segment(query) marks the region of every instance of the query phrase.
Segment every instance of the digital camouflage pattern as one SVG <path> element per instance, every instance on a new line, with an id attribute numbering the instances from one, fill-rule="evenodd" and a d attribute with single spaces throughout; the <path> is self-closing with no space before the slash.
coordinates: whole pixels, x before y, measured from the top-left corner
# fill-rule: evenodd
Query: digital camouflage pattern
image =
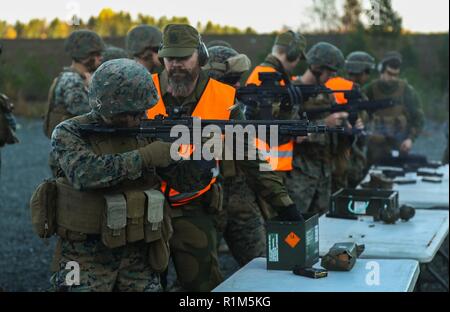
<path id="1" fill-rule="evenodd" d="M 15 134 L 16 128 L 16 121 L 12 113 L 12 103 L 6 95 L 0 93 L 0 149 L 6 144 L 14 144 L 19 142 Z M 1 152 L 0 154 L 0 174 L 1 172 Z"/>
<path id="2" fill-rule="evenodd" d="M 107 46 L 103 52 L 102 55 L 102 61 L 103 63 L 108 61 L 110 60 L 124 58 L 128 58 L 128 53 L 123 49 L 118 47 L 112 46 Z"/>
<path id="3" fill-rule="evenodd" d="M 223 221 L 224 225 L 223 236 L 228 246 L 231 253 L 240 266 L 243 266 L 255 258 L 260 257 L 264 257 L 266 253 L 265 222 L 258 203 L 256 194 L 246 181 L 246 177 L 241 174 L 240 175 L 226 179 L 224 183 L 224 200 L 223 215 L 219 216 L 224 219 Z"/>
<path id="4" fill-rule="evenodd" d="M 336 71 L 343 66 L 344 62 L 344 57 L 342 53 L 338 48 L 333 45 L 329 43 L 324 42 L 320 42 L 311 47 L 311 48 L 306 55 L 306 58 L 308 65 L 315 65 L 329 68 Z"/>
<path id="5" fill-rule="evenodd" d="M 137 150 L 119 154 L 108 154 L 99 156 L 95 154 L 89 142 L 81 135 L 79 126 L 80 122 L 76 119 L 70 119 L 63 122 L 56 127 L 52 134 L 50 159 L 51 158 L 52 172 L 59 172 L 58 176 L 65 176 L 74 188 L 80 190 L 95 188 L 106 188 L 117 184 L 125 179 L 134 180 L 139 178 L 142 173 L 142 158 Z M 102 119 L 97 113 L 90 113 L 84 116 L 87 118 L 88 123 L 101 123 Z"/>
<path id="6" fill-rule="evenodd" d="M 89 30 L 84 29 L 82 30 L 77 30 L 71 33 L 65 42 L 65 50 L 72 58 L 77 60 L 81 60 L 85 59 L 89 57 L 91 53 L 101 53 L 105 49 L 105 45 L 103 41 L 99 35 L 94 32 Z"/>
<path id="7" fill-rule="evenodd" d="M 295 55 L 300 55 L 305 58 L 306 56 L 306 49 L 307 43 L 306 38 L 302 35 L 298 33 L 295 33 L 291 31 L 287 31 L 278 35 L 275 40 L 274 45 L 278 45 L 282 46 L 289 47 L 292 49 L 292 53 L 297 54 Z"/>
<path id="8" fill-rule="evenodd" d="M 142 242 L 133 243 L 125 246 L 112 249 L 105 247 L 100 239 L 90 239 L 80 242 L 71 242 L 61 239 L 58 243 L 57 251 L 58 255 L 57 270 L 51 278 L 51 291 L 57 291 L 80 292 L 110 292 L 114 291 L 127 292 L 157 292 L 162 291 L 159 274 L 152 271 L 148 263 L 149 245 Z M 77 261 L 80 271 L 80 285 L 70 285 L 71 277 L 68 273 L 74 268 L 69 265 L 66 269 L 66 265 L 71 261 Z M 66 276 L 69 283 L 66 283 Z"/>
<path id="9" fill-rule="evenodd" d="M 306 141 L 295 145 L 293 163 L 293 170 L 288 173 L 286 184 L 290 195 L 294 200 L 301 212 L 325 213 L 328 209 L 331 192 L 331 181 L 333 166 L 332 142 L 336 140 L 331 134 L 311 134 Z M 332 100 L 329 96 L 321 94 L 310 99 L 304 104 L 306 109 L 324 105 L 329 106 Z M 323 120 L 328 114 L 321 114 L 316 116 L 309 116 L 310 120 L 323 125 Z"/>
<path id="10" fill-rule="evenodd" d="M 69 68 L 65 68 L 62 73 L 61 73 L 55 86 L 53 97 L 53 107 L 55 108 L 59 106 L 64 108 L 69 113 L 75 116 L 85 114 L 91 110 L 88 99 L 88 81 L 85 76 Z"/>
<path id="11" fill-rule="evenodd" d="M 126 59 L 115 59 L 102 64 L 93 75 L 89 90 L 89 103 L 93 111 L 97 112 L 103 116 L 109 117 L 119 113 L 130 112 L 141 112 L 154 106 L 158 100 L 158 95 L 151 76 L 144 66 L 132 60 Z"/>
<path id="12" fill-rule="evenodd" d="M 156 27 L 148 25 L 138 25 L 130 30 L 127 34 L 125 41 L 125 46 L 127 51 L 133 56 L 137 56 L 143 53 L 147 49 L 157 47 L 159 47 L 162 41 L 162 32 Z"/>
<path id="13" fill-rule="evenodd" d="M 360 51 L 354 51 L 348 55 L 345 61 L 344 68 L 345 69 L 347 73 L 354 74 L 360 74 L 367 70 L 371 70 L 375 69 L 375 60 L 371 55 L 366 52 Z"/>

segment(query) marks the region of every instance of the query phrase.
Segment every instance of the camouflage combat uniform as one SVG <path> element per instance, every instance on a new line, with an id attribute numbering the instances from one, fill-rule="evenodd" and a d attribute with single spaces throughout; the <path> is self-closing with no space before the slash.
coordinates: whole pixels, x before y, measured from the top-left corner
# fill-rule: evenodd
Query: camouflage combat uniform
<path id="1" fill-rule="evenodd" d="M 389 156 L 392 150 L 399 150 L 400 145 L 405 139 L 409 138 L 414 141 L 420 133 L 423 127 L 424 121 L 424 115 L 419 97 L 413 87 L 404 80 L 397 80 L 386 82 L 378 79 L 368 85 L 363 89 L 369 100 L 375 100 L 391 98 L 399 104 L 394 107 L 380 110 L 370 116 L 370 130 L 374 133 L 369 137 L 367 154 L 368 160 L 368 165 L 375 163 L 384 157 Z"/>
<path id="2" fill-rule="evenodd" d="M 338 138 L 336 133 L 331 134 L 311 134 L 304 142 L 295 145 L 293 165 L 294 169 L 288 173 L 287 184 L 292 191 L 291 195 L 302 213 L 303 212 L 324 213 L 328 211 L 331 188 L 333 166 L 333 162 L 336 158 L 345 156 L 337 147 Z M 324 42 L 319 42 L 310 49 L 306 55 L 307 63 L 311 65 L 325 66 L 335 71 L 343 65 L 344 58 L 339 49 L 332 45 Z M 302 105 L 305 109 L 318 107 L 322 106 L 329 107 L 334 101 L 331 95 L 321 94 L 311 98 Z M 309 119 L 319 124 L 323 124 L 323 120 L 329 115 L 325 113 L 323 114 L 308 114 Z M 295 83 L 302 83 L 300 80 Z"/>
<path id="3" fill-rule="evenodd" d="M 367 159 L 367 136 L 357 136 L 351 145 L 350 156 L 348 163 L 346 177 L 347 175 L 347 186 L 353 188 L 357 186 L 363 179 L 366 173 Z M 375 69 L 375 59 L 369 53 L 362 51 L 354 51 L 347 56 L 344 67 L 348 77 L 348 79 L 358 84 L 360 88 L 367 83 L 357 76 L 368 75 Z M 366 126 L 368 120 L 368 116 L 367 112 L 362 112 L 358 115 Z M 368 97 L 360 90 L 365 100 Z"/>
<path id="4" fill-rule="evenodd" d="M 161 179 L 158 174 L 165 174 L 164 179 L 177 186 L 177 179 L 186 180 L 187 175 L 182 175 L 176 167 L 166 167 L 173 162 L 170 157 L 170 144 L 158 142 L 138 136 L 134 137 L 115 135 L 80 135 L 80 124 L 104 124 L 104 118 L 109 118 L 122 113 L 142 113 L 155 104 L 158 97 L 150 75 L 144 67 L 131 60 L 120 59 L 104 63 L 94 74 L 89 92 L 90 104 L 93 109 L 90 113 L 67 120 L 58 125 L 52 135 L 52 147 L 51 156 L 56 166 L 58 193 L 71 195 L 58 197 L 57 232 L 60 238 L 54 259 L 55 273 L 51 279 L 54 290 L 71 291 L 162 291 L 159 274 L 167 267 L 169 257 L 168 240 L 171 234 L 170 218 L 165 205 L 164 219 L 160 210 L 161 219 L 151 226 L 147 224 L 146 200 L 142 192 L 146 190 L 159 190 Z M 84 204 L 89 205 L 96 201 L 91 197 L 108 195 L 123 196 L 126 201 L 126 228 L 112 230 L 108 225 L 101 225 L 99 229 L 82 231 L 73 229 L 79 218 L 87 218 L 92 210 L 87 215 L 81 214 L 74 218 L 72 214 Z M 66 269 L 67 261 L 77 261 L 80 267 L 80 285 L 67 286 L 65 281 L 70 268 Z M 102 200 L 100 209 L 106 209 L 106 218 L 99 222 L 109 222 L 109 211 Z M 147 196 L 148 205 L 156 201 L 157 197 Z M 68 220 L 61 216 L 68 206 L 72 208 L 65 215 Z M 77 225 L 83 228 L 93 220 Z M 72 199 L 79 202 L 77 206 L 73 206 Z M 160 209 L 164 200 L 163 195 L 157 191 L 162 199 Z M 170 177 L 178 177 L 171 182 Z M 195 171 L 182 171 L 188 174 Z"/>
<path id="5" fill-rule="evenodd" d="M 44 133 L 49 139 L 53 130 L 60 122 L 73 117 L 84 114 L 90 111 L 88 100 L 88 90 L 89 80 L 84 70 L 86 69 L 79 63 L 83 60 L 90 58 L 93 53 L 101 53 L 104 49 L 104 44 L 102 40 L 96 33 L 86 30 L 79 30 L 72 33 L 65 41 L 65 51 L 69 54 L 73 61 L 72 66 L 64 68 L 58 77 L 54 79 L 49 91 L 47 112 L 44 121 Z"/>
<path id="6" fill-rule="evenodd" d="M 16 121 L 12 113 L 12 105 L 8 97 L 0 93 L 0 150 L 6 144 L 14 144 L 19 142 L 15 135 L 16 127 Z M 0 154 L 0 174 L 1 172 L 1 152 Z"/>

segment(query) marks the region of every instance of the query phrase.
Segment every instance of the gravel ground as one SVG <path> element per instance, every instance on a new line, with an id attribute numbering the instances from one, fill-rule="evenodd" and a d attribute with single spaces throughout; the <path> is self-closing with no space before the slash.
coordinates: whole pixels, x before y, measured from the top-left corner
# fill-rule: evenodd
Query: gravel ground
<path id="1" fill-rule="evenodd" d="M 49 142 L 42 132 L 42 122 L 38 120 L 32 120 L 18 119 L 21 127 L 18 134 L 21 144 L 5 147 L 2 151 L 2 166 L 0 182 L 0 289 L 7 291 L 45 291 L 49 286 L 48 279 L 50 275 L 49 269 L 51 257 L 55 242 L 54 238 L 45 243 L 34 235 L 31 228 L 30 217 L 28 202 L 35 187 L 44 179 L 51 175 L 47 165 Z M 418 152 L 426 153 L 431 160 L 440 160 L 446 144 L 444 132 L 446 125 L 428 123 L 423 136 L 417 140 L 414 150 Z M 224 252 L 220 256 L 222 268 L 226 278 L 238 269 L 238 265 L 228 253 Z M 448 262 L 444 262 L 441 257 L 436 257 L 432 265 L 448 283 Z M 424 273 L 421 277 L 423 284 L 421 291 L 442 290 L 437 283 L 431 282 L 428 274 Z M 172 267 L 169 276 L 169 284 L 173 283 L 174 275 Z M 448 237 L 442 249 L 448 254 Z"/>

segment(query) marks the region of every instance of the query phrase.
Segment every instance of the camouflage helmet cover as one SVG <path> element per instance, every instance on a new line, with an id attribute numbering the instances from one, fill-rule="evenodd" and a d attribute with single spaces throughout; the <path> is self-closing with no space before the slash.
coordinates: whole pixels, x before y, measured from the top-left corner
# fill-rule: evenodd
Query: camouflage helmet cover
<path id="1" fill-rule="evenodd" d="M 100 53 L 105 49 L 105 45 L 103 41 L 100 36 L 96 33 L 92 31 L 88 30 L 77 30 L 72 32 L 65 42 L 65 51 L 74 59 L 84 59 L 88 58 L 90 54 L 95 52 Z"/>
<path id="2" fill-rule="evenodd" d="M 290 30 L 278 35 L 275 40 L 274 45 L 278 45 L 286 47 L 289 49 L 288 53 L 292 54 L 291 59 L 298 57 L 299 55 L 303 58 L 306 58 L 306 52 L 307 40 L 302 34 L 294 32 Z"/>
<path id="3" fill-rule="evenodd" d="M 375 67 L 375 59 L 369 54 L 365 52 L 361 51 L 357 51 L 350 53 L 345 61 L 345 70 L 349 73 L 358 74 L 362 73 L 367 70 L 373 70 Z"/>
<path id="4" fill-rule="evenodd" d="M 110 60 L 124 58 L 128 58 L 128 56 L 127 52 L 123 49 L 118 47 L 112 46 L 107 46 L 103 52 L 102 54 L 103 58 L 102 63 L 106 62 Z"/>
<path id="5" fill-rule="evenodd" d="M 214 46 L 208 49 L 209 55 L 209 59 L 207 64 L 202 68 L 208 71 L 209 76 L 218 79 L 228 74 L 241 74 L 249 70 L 251 66 L 251 62 L 249 58 L 244 54 L 239 54 L 238 52 L 231 48 L 223 46 Z"/>
<path id="6" fill-rule="evenodd" d="M 126 49 L 131 55 L 136 56 L 143 53 L 146 49 L 154 47 L 159 47 L 161 43 L 162 39 L 162 32 L 156 27 L 148 25 L 138 25 L 130 30 L 127 35 L 125 39 L 125 45 Z"/>
<path id="7" fill-rule="evenodd" d="M 117 114 L 129 112 L 139 112 L 144 111 L 154 106 L 158 100 L 158 96 L 157 91 L 153 83 L 151 75 L 146 68 L 137 62 L 129 59 L 115 59 L 104 63 L 95 71 L 89 89 L 89 103 L 93 111 L 97 112 L 104 117 L 110 117 Z"/>
<path id="8" fill-rule="evenodd" d="M 344 57 L 341 51 L 335 46 L 329 43 L 324 42 L 320 42 L 311 47 L 306 56 L 307 61 L 308 65 L 317 65 L 322 67 L 326 67 L 332 70 L 336 71 L 343 66 L 344 62 Z"/>

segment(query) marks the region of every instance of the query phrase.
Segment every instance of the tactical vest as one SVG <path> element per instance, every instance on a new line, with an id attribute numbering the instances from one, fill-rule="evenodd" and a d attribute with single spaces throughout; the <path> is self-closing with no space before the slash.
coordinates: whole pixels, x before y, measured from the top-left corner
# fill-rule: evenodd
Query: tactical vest
<path id="1" fill-rule="evenodd" d="M 114 187 L 92 191 L 80 191 L 73 188 L 68 182 L 66 178 L 58 178 L 56 182 L 57 189 L 56 212 L 57 233 L 64 238 L 73 237 L 74 233 L 91 234 L 101 234 L 102 241 L 107 247 L 112 248 L 123 246 L 129 243 L 144 240 L 149 243 L 162 239 L 167 241 L 170 230 L 169 218 L 164 218 L 164 196 L 158 189 L 160 185 L 159 180 L 155 174 L 147 174 L 136 180 L 127 180 Z M 95 154 L 100 155 L 122 153 L 134 150 L 149 143 L 147 140 L 127 137 L 113 137 L 106 135 L 97 135 L 87 138 Z M 82 123 L 87 123 L 87 118 L 79 115 L 78 120 Z"/>
<path id="2" fill-rule="evenodd" d="M 55 90 L 58 83 L 63 74 L 67 72 L 71 72 L 79 74 L 84 80 L 84 76 L 73 68 L 68 67 L 63 70 L 58 77 L 54 79 L 51 86 L 49 90 L 48 96 L 47 111 L 44 117 L 44 121 L 43 126 L 44 134 L 49 138 L 51 138 L 52 133 L 56 126 L 63 121 L 74 117 L 74 115 L 68 112 L 66 108 L 62 105 L 54 105 Z"/>
<path id="3" fill-rule="evenodd" d="M 263 154 L 265 159 L 270 165 L 273 171 L 290 171 L 293 169 L 292 165 L 294 146 L 294 140 L 292 139 L 286 143 L 275 146 L 270 147 L 264 140 L 256 139 L 255 145 L 258 150 Z M 277 72 L 277 70 L 270 66 L 259 65 L 255 67 L 255 68 L 248 78 L 245 85 L 254 84 L 258 86 L 261 85 L 261 81 L 259 79 L 259 73 L 264 72 Z M 285 86 L 285 82 L 283 80 L 279 80 L 280 86 Z"/>
<path id="4" fill-rule="evenodd" d="M 373 83 L 372 89 L 373 99 L 375 100 L 388 99 L 392 99 L 397 102 L 397 105 L 385 109 L 379 110 L 373 113 L 372 119 L 376 134 L 377 133 L 382 133 L 389 136 L 395 137 L 402 133 L 406 134 L 407 130 L 408 116 L 404 101 L 404 94 L 408 84 L 402 80 L 398 80 L 399 85 L 393 93 L 388 94 L 383 92 L 380 87 L 378 82 Z"/>
<path id="5" fill-rule="evenodd" d="M 235 89 L 232 87 L 210 78 L 191 116 L 206 119 L 230 120 L 230 108 L 234 105 L 235 99 Z M 194 199 L 199 197 L 211 189 L 211 186 L 216 182 L 216 178 L 219 170 L 216 170 L 217 174 L 213 177 L 208 185 L 201 190 L 185 193 L 181 193 L 174 189 L 167 190 L 167 183 L 163 181 L 161 186 L 161 190 L 168 195 L 172 206 L 179 206 L 187 204 Z M 162 115 L 167 116 L 166 107 L 163 101 L 158 73 L 151 76 L 159 95 L 159 101 L 155 106 L 147 110 L 147 118 L 153 119 L 158 115 Z M 194 149 L 190 146 L 181 146 L 184 150 L 180 153 L 187 154 L 191 154 Z"/>
<path id="6" fill-rule="evenodd" d="M 352 90 L 354 86 L 354 84 L 352 81 L 345 79 L 341 77 L 336 77 L 329 79 L 325 84 L 326 87 L 332 90 Z M 337 104 L 345 104 L 347 103 L 347 99 L 345 97 L 344 93 L 333 93 L 335 100 Z"/>

